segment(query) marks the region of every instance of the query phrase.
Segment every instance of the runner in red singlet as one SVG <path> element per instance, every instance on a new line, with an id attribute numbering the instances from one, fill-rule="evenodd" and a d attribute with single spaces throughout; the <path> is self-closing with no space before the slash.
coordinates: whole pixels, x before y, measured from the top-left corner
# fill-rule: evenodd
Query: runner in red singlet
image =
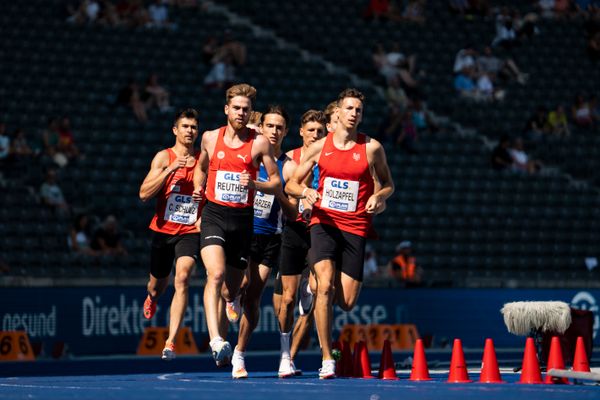
<path id="1" fill-rule="evenodd" d="M 360 291 L 363 275 L 364 250 L 373 215 L 381 211 L 387 198 L 393 193 L 394 187 L 383 147 L 379 142 L 356 130 L 362 119 L 364 95 L 355 89 L 346 89 L 338 96 L 337 125 L 334 131 L 311 146 L 303 157 L 300 165 L 286 186 L 286 192 L 294 197 L 306 199 L 313 207 L 311 222 L 311 257 L 317 281 L 317 293 L 315 303 L 315 319 L 323 355 L 322 367 L 319 372 L 320 379 L 335 378 L 335 362 L 331 351 L 332 305 L 335 301 L 344 310 L 351 310 L 356 303 Z M 319 167 L 319 184 L 316 190 L 303 183 L 315 164 Z M 375 179 L 381 187 L 375 192 Z"/>
<path id="2" fill-rule="evenodd" d="M 207 272 L 207 277 L 204 293 L 204 305 L 212 352 L 217 366 L 225 366 L 230 364 L 232 353 L 231 344 L 225 340 L 228 326 L 224 313 L 229 321 L 236 322 L 242 313 L 239 298 L 239 289 L 248 264 L 253 227 L 253 217 L 254 195 L 256 190 L 273 195 L 281 185 L 278 169 L 269 140 L 246 127 L 256 94 L 256 88 L 246 84 L 239 84 L 227 89 L 224 111 L 227 116 L 227 126 L 203 133 L 200 159 L 194 175 L 195 197 L 201 198 L 204 185 L 207 202 L 202 212 L 201 227 L 201 256 Z M 257 172 L 262 162 L 269 178 L 264 182 L 257 181 Z M 227 302 L 226 308 L 223 301 Z"/>
<path id="3" fill-rule="evenodd" d="M 175 357 L 174 341 L 181 324 L 188 300 L 188 282 L 198 256 L 200 241 L 198 230 L 198 221 L 200 202 L 192 200 L 194 171 L 197 163 L 197 156 L 194 151 L 194 144 L 198 135 L 198 113 L 191 108 L 178 113 L 174 121 L 173 130 L 176 139 L 174 147 L 159 151 L 155 156 L 149 171 L 140 188 L 139 195 L 142 202 L 157 196 L 156 211 L 149 228 L 154 231 L 152 244 L 150 276 L 147 286 L 148 295 L 144 304 L 144 317 L 151 319 L 156 311 L 158 298 L 162 295 L 168 285 L 174 258 L 175 262 L 174 292 L 170 311 L 169 334 L 162 353 L 162 359 L 169 360 Z"/>

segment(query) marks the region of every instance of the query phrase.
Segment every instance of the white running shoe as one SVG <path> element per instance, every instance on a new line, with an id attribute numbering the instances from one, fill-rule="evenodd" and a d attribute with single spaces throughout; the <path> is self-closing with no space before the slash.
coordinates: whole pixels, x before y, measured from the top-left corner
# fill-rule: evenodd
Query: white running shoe
<path id="1" fill-rule="evenodd" d="M 295 376 L 300 376 L 302 375 L 302 371 L 301 369 L 297 369 L 293 360 L 291 360 L 291 364 L 292 368 L 294 371 Z"/>
<path id="2" fill-rule="evenodd" d="M 244 353 L 236 351 L 234 351 L 233 356 L 231 361 L 232 365 L 232 377 L 235 379 L 243 379 L 248 378 L 248 373 L 245 367 Z"/>
<path id="3" fill-rule="evenodd" d="M 300 283 L 299 290 L 299 299 L 298 306 L 300 315 L 305 315 L 309 313 L 311 309 L 313 302 L 313 298 L 314 298 L 313 294 L 307 291 L 309 285 L 309 281 L 308 277 L 303 277 Z"/>
<path id="4" fill-rule="evenodd" d="M 336 377 L 335 373 L 336 365 L 335 360 L 323 360 L 322 363 L 322 368 L 319 369 L 319 378 L 322 379 L 332 379 Z"/>
<path id="5" fill-rule="evenodd" d="M 241 314 L 241 295 L 237 295 L 233 302 L 226 302 L 226 315 L 228 319 L 231 323 L 235 323 L 239 321 Z"/>
<path id="6" fill-rule="evenodd" d="M 216 363 L 217 367 L 222 367 L 230 365 L 231 361 L 232 353 L 232 349 L 230 343 L 220 338 L 217 340 L 210 341 L 210 345 L 212 352 L 213 357 Z"/>
<path id="7" fill-rule="evenodd" d="M 162 352 L 161 359 L 164 360 L 168 361 L 172 360 L 176 358 L 175 347 L 173 343 L 169 343 L 171 344 L 165 344 L 165 346 Z"/>
<path id="8" fill-rule="evenodd" d="M 293 363 L 291 359 L 287 357 L 282 357 L 280 361 L 280 363 L 278 373 L 278 377 L 281 378 L 287 378 L 291 377 L 295 375 L 295 371 L 293 367 Z"/>

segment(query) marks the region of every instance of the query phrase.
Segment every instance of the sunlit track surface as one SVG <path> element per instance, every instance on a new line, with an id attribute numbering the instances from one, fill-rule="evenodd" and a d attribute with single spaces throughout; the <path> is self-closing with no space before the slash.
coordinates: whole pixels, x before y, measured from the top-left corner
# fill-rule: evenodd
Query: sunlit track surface
<path id="1" fill-rule="evenodd" d="M 432 382 L 409 382 L 407 371 L 399 371 L 400 381 L 390 381 L 341 378 L 327 381 L 319 380 L 316 373 L 308 373 L 303 376 L 284 380 L 278 379 L 275 372 L 254 372 L 247 380 L 232 380 L 228 372 L 202 373 L 178 373 L 82 376 L 25 377 L 0 378 L 0 399 L 129 399 L 227 399 L 242 398 L 246 400 L 275 399 L 329 400 L 338 399 L 348 400 L 361 399 L 375 400 L 392 399 L 461 399 L 472 398 L 509 400 L 522 398 L 531 399 L 600 399 L 600 386 L 582 385 L 521 385 L 516 383 L 520 375 L 501 372 L 507 384 L 477 384 L 478 374 L 470 373 L 470 378 L 476 382 L 465 384 L 449 384 L 445 382 L 447 371 L 431 371 Z"/>

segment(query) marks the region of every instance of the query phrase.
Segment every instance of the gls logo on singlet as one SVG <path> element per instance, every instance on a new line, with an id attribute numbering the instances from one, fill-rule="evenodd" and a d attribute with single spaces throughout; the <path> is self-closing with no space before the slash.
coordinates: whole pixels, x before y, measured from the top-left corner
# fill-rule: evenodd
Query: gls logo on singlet
<path id="1" fill-rule="evenodd" d="M 331 186 L 335 188 L 342 189 L 348 189 L 349 185 L 349 182 L 347 181 L 333 180 L 331 182 Z"/>

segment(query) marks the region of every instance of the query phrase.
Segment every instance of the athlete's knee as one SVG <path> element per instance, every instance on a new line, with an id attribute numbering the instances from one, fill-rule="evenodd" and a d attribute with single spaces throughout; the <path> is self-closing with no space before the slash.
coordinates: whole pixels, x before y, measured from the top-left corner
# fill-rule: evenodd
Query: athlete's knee
<path id="1" fill-rule="evenodd" d="M 327 281 L 322 281 L 324 282 L 319 282 L 317 290 L 318 295 L 321 296 L 331 296 L 333 295 L 335 291 L 335 287 L 332 283 Z"/>
<path id="2" fill-rule="evenodd" d="M 178 275 L 177 273 L 174 279 L 174 284 L 175 290 L 184 290 L 188 288 L 189 284 L 189 280 L 190 274 L 188 273 L 179 273 Z"/>
<path id="3" fill-rule="evenodd" d="M 224 282 L 225 276 L 225 271 L 207 271 L 207 284 L 221 284 Z"/>
<path id="4" fill-rule="evenodd" d="M 294 305 L 295 301 L 295 294 L 293 291 L 289 290 L 284 290 L 281 297 L 281 306 L 289 308 L 289 307 Z"/>

